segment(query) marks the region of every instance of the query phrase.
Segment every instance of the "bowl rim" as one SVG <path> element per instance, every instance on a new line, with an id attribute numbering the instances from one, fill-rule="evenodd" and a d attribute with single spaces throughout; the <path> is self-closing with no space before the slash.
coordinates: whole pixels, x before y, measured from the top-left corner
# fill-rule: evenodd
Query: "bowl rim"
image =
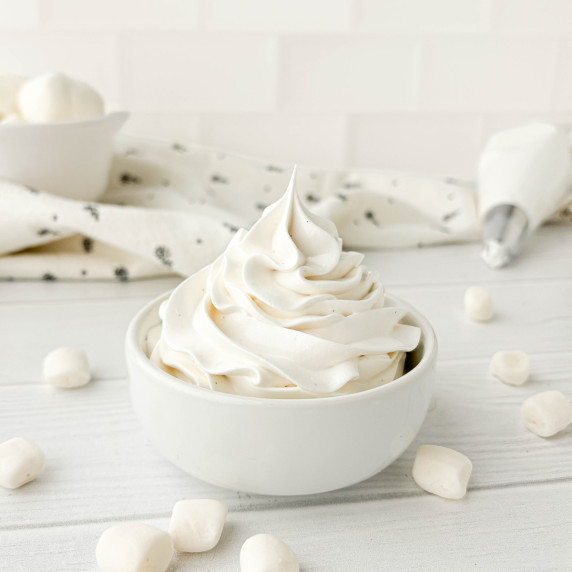
<path id="1" fill-rule="evenodd" d="M 249 396 L 218 392 L 198 386 L 172 376 L 153 365 L 137 342 L 141 324 L 153 307 L 167 298 L 173 290 L 169 290 L 144 305 L 133 317 L 128 327 L 125 340 L 125 348 L 127 361 L 133 360 L 134 364 L 149 377 L 158 382 L 167 390 L 181 392 L 196 398 L 228 405 L 232 404 L 244 406 L 267 407 L 308 408 L 340 405 L 368 400 L 381 394 L 388 394 L 398 390 L 404 386 L 415 382 L 431 368 L 436 360 L 437 350 L 437 337 L 428 319 L 412 305 L 393 295 L 385 293 L 385 298 L 407 309 L 408 313 L 422 330 L 423 354 L 420 361 L 413 369 L 396 379 L 379 386 L 359 392 L 334 396 L 317 397 L 304 399 Z"/>
<path id="2" fill-rule="evenodd" d="M 129 117 L 129 112 L 125 111 L 111 111 L 101 116 L 88 119 L 78 120 L 44 122 L 0 123 L 0 129 L 27 129 L 29 130 L 37 128 L 41 129 L 54 128 L 68 128 L 78 126 L 86 126 L 95 125 L 109 121 L 119 121 L 121 117 L 125 122 Z"/>

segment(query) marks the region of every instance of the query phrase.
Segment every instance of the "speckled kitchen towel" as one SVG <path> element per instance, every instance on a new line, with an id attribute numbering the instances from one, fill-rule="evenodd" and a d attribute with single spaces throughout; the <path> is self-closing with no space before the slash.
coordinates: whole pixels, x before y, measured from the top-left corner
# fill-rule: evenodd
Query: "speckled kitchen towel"
<path id="1" fill-rule="evenodd" d="M 189 275 L 214 259 L 223 249 L 239 227 L 248 227 L 258 218 L 265 207 L 279 198 L 286 189 L 293 165 L 263 162 L 209 148 L 119 137 L 108 190 L 98 203 L 90 203 L 63 198 L 15 184 L 0 183 L 0 279 L 111 279 L 122 280 L 173 273 Z M 470 185 L 452 178 L 427 177 L 370 170 L 327 171 L 298 166 L 297 187 L 307 207 L 335 221 L 346 248 L 373 249 L 422 246 L 478 239 L 474 193 Z"/>

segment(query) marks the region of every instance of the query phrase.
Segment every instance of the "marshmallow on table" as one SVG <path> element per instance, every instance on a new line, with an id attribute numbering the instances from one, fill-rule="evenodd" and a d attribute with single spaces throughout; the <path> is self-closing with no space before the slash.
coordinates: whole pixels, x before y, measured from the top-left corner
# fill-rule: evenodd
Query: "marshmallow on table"
<path id="1" fill-rule="evenodd" d="M 493 303 L 489 292 L 485 288 L 475 286 L 467 289 L 465 293 L 464 300 L 465 311 L 470 319 L 474 321 L 488 321 L 492 318 L 493 312 Z"/>
<path id="2" fill-rule="evenodd" d="M 504 382 L 511 385 L 521 385 L 526 382 L 530 374 L 530 360 L 526 353 L 519 351 L 499 351 L 493 355 L 489 367 L 492 374 L 499 379 Z"/>
<path id="3" fill-rule="evenodd" d="M 530 431 L 542 437 L 548 437 L 552 436 L 566 428 L 572 421 L 572 405 L 560 391 L 552 390 L 537 394 L 525 400 L 521 409 L 521 416 L 524 423 Z"/>
<path id="4" fill-rule="evenodd" d="M 444 498 L 458 500 L 465 496 L 468 482 L 472 471 L 472 463 L 466 456 L 452 449 L 440 446 L 430 445 L 421 445 L 417 451 L 412 472 L 413 477 L 418 486 L 426 491 Z"/>
<path id="5" fill-rule="evenodd" d="M 164 572 L 169 566 L 173 553 L 173 543 L 169 534 L 155 527 L 141 523 L 129 522 L 115 525 L 104 531 L 99 540 L 96 549 L 96 557 L 98 566 L 105 572 Z"/>
<path id="6" fill-rule="evenodd" d="M 0 486 L 11 489 L 17 488 L 33 480 L 43 472 L 45 464 L 45 456 L 42 450 L 38 446 L 24 438 L 14 438 L 0 444 Z"/>
<path id="7" fill-rule="evenodd" d="M 0 76 L 0 119 L 6 119 L 17 114 L 18 110 L 17 100 L 20 89 L 26 80 L 22 77 L 18 75 L 10 73 L 2 73 Z"/>
<path id="8" fill-rule="evenodd" d="M 202 552 L 210 550 L 216 546 L 220 539 L 228 510 L 226 506 L 220 501 L 208 499 L 190 499 L 177 502 L 174 507 L 170 523 L 169 530 L 176 550 L 183 552 Z"/>
<path id="9" fill-rule="evenodd" d="M 55 387 L 63 389 L 80 387 L 85 385 L 89 382 L 91 377 L 87 358 L 84 352 L 80 350 L 72 348 L 58 348 L 50 353 L 45 357 L 43 367 L 44 377 L 46 381 Z"/>
<path id="10" fill-rule="evenodd" d="M 39 76 L 26 82 L 20 90 L 18 97 L 18 105 L 21 116 L 26 121 L 35 123 L 86 120 L 104 116 L 104 105 L 101 96 L 88 84 L 60 73 L 51 73 Z"/>
<path id="11" fill-rule="evenodd" d="M 288 545 L 272 535 L 266 534 L 258 534 L 246 540 L 241 549 L 240 556 L 240 568 L 241 572 L 299 572 L 300 568 L 295 555 Z"/>

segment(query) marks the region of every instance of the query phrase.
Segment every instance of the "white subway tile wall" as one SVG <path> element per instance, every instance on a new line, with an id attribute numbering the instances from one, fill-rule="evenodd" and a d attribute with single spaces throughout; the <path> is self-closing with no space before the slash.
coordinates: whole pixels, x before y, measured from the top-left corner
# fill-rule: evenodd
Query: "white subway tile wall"
<path id="1" fill-rule="evenodd" d="M 277 40 L 271 36 L 243 33 L 236 34 L 167 32 L 153 33 L 139 33 L 127 34 L 122 41 L 122 80 L 124 84 L 125 102 L 127 109 L 138 111 L 209 112 L 250 112 L 257 111 L 272 112 L 275 108 L 276 94 Z"/>
<path id="2" fill-rule="evenodd" d="M 210 146 L 220 146 L 225 148 L 238 150 L 247 155 L 264 159 L 295 163 L 300 161 L 300 157 L 304 156 L 304 162 L 310 165 L 335 168 L 345 163 L 346 115 L 336 115 L 270 114 L 225 114 L 205 115 L 201 121 L 201 141 Z"/>
<path id="3" fill-rule="evenodd" d="M 491 0 L 360 0 L 358 8 L 358 21 L 360 29 L 367 31 L 378 32 L 386 34 L 403 34 L 454 35 L 487 33 L 490 28 Z"/>
<path id="4" fill-rule="evenodd" d="M 420 105 L 426 110 L 479 111 L 511 111 L 515 110 L 545 108 L 549 106 L 553 87 L 557 41 L 551 39 L 529 38 L 464 37 L 431 39 L 425 42 L 424 56 L 420 94 Z"/>
<path id="5" fill-rule="evenodd" d="M 277 106 L 290 111 L 303 112 L 380 112 L 390 110 L 414 110 L 416 105 L 421 51 L 421 41 L 414 39 L 365 37 L 353 36 L 349 37 L 308 35 L 282 38 L 280 44 L 280 68 Z"/>
<path id="6" fill-rule="evenodd" d="M 12 0 L 0 0 L 0 30 L 13 29 L 36 29 L 40 24 L 40 12 L 37 0 L 19 0 L 15 2 Z"/>
<path id="7" fill-rule="evenodd" d="M 478 154 L 480 147 L 481 122 L 478 116 L 468 114 L 446 113 L 425 114 L 421 113 L 378 114 L 356 115 L 349 130 L 348 145 L 349 165 L 366 168 L 372 165 L 382 165 L 391 170 L 409 170 L 413 164 L 416 170 L 427 172 L 445 173 L 456 176 L 465 177 L 474 170 L 474 161 Z"/>
<path id="8" fill-rule="evenodd" d="M 205 28 L 215 30 L 234 30 L 288 33 L 297 32 L 311 33 L 350 32 L 352 25 L 352 0 L 216 0 L 204 1 L 205 9 Z"/>
<path id="9" fill-rule="evenodd" d="M 190 30 L 198 28 L 199 6 L 199 0 L 87 0 L 50 0 L 50 16 L 47 23 L 53 29 L 107 29 L 120 30 L 124 29 L 169 30 Z"/>
<path id="10" fill-rule="evenodd" d="M 496 0 L 494 16 L 494 27 L 507 34 L 529 34 L 551 36 L 569 36 L 572 20 L 572 2 L 568 0 Z"/>
<path id="11" fill-rule="evenodd" d="M 111 108 L 129 109 L 133 116 L 125 128 L 127 133 L 180 141 L 200 142 L 268 159 L 330 167 L 384 168 L 472 177 L 483 140 L 495 130 L 529 120 L 546 119 L 572 124 L 572 0 L 17 0 L 0 0 L 0 70 L 32 74 L 59 69 L 91 82 L 103 93 Z"/>
<path id="12" fill-rule="evenodd" d="M 572 107 L 572 38 L 570 39 L 561 41 L 560 48 L 557 60 L 553 94 L 553 105 L 556 110 L 561 111 L 570 111 Z M 569 20 L 572 24 L 572 19 Z M 569 115 L 572 117 L 572 113 Z"/>

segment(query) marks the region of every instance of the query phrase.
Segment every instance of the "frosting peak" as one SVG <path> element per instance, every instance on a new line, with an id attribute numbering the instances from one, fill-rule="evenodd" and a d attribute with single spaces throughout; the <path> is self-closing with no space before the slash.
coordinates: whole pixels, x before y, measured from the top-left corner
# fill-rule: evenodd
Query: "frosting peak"
<path id="1" fill-rule="evenodd" d="M 179 285 L 161 308 L 162 331 L 151 357 L 156 364 L 176 376 L 214 390 L 267 397 L 312 397 L 358 391 L 379 385 L 402 374 L 405 353 L 418 345 L 420 333 L 417 328 L 399 323 L 407 311 L 399 308 L 384 306 L 383 289 L 376 276 L 361 265 L 363 254 L 342 251 L 342 242 L 333 223 L 310 212 L 301 202 L 295 190 L 295 170 L 285 195 L 267 209 L 251 230 L 239 230 L 224 252 L 211 264 Z"/>
<path id="2" fill-rule="evenodd" d="M 319 275 L 324 274 L 323 269 L 329 269 L 337 263 L 336 253 L 341 250 L 341 241 L 334 224 L 326 219 L 312 215 L 301 202 L 295 188 L 295 181 L 296 171 L 294 170 L 286 192 L 282 198 L 266 209 L 262 217 L 247 234 L 244 240 L 244 248 L 251 248 L 255 252 L 271 236 L 271 247 L 274 260 L 280 265 L 280 269 L 289 270 L 303 264 Z"/>

